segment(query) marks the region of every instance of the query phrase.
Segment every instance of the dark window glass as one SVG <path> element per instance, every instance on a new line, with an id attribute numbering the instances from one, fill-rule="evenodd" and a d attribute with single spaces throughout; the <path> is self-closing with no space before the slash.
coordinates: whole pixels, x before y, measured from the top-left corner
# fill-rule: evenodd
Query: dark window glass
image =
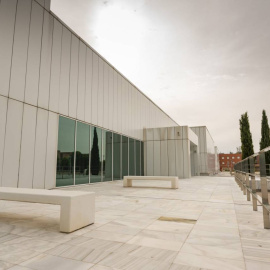
<path id="1" fill-rule="evenodd" d="M 75 163 L 76 161 L 75 174 L 75 184 L 84 184 L 89 183 L 89 159 L 90 137 L 90 126 L 77 121 L 76 147 L 76 156 Z"/>
<path id="2" fill-rule="evenodd" d="M 135 175 L 135 158 L 134 143 L 134 139 L 129 138 L 129 175 Z"/>
<path id="3" fill-rule="evenodd" d="M 102 146 L 102 131 L 101 129 L 96 127 L 92 127 L 91 130 L 91 144 L 90 171 L 90 182 L 92 183 L 101 181 L 101 166 Z"/>
<path id="4" fill-rule="evenodd" d="M 103 130 L 103 152 L 102 159 L 103 177 L 103 181 L 111 181 L 112 179 L 112 132 L 107 131 Z"/>
<path id="5" fill-rule="evenodd" d="M 56 182 L 56 186 L 60 186 L 73 185 L 74 183 L 74 158 L 75 136 L 75 121 L 70 119 L 59 116 L 59 121 L 58 143 L 57 160 L 57 167 Z"/>
<path id="6" fill-rule="evenodd" d="M 141 142 L 141 174 L 143 177 L 144 173 L 144 144 L 145 143 Z"/>
<path id="7" fill-rule="evenodd" d="M 121 178 L 120 171 L 121 163 L 120 165 L 121 144 L 121 135 L 117 134 L 113 134 L 113 179 L 116 180 L 120 180 Z"/>
<path id="8" fill-rule="evenodd" d="M 135 145 L 136 155 L 135 153 L 136 161 L 136 175 L 139 175 L 137 176 L 141 175 L 140 168 L 141 164 L 140 159 L 141 155 L 140 150 L 140 141 L 135 140 L 137 141 L 135 141 Z"/>
<path id="9" fill-rule="evenodd" d="M 122 177 L 127 176 L 128 174 L 128 138 L 124 136 L 122 136 Z"/>

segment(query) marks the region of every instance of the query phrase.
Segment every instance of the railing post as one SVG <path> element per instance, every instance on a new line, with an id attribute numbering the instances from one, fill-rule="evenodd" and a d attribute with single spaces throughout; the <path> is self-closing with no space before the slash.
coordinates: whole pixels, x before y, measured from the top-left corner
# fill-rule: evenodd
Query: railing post
<path id="1" fill-rule="evenodd" d="M 256 191 L 256 187 L 255 174 L 255 170 L 254 157 L 250 157 L 249 159 L 250 163 L 250 167 L 251 181 L 252 197 L 253 207 L 253 211 L 257 211 L 257 206 Z"/>
<path id="2" fill-rule="evenodd" d="M 249 182 L 249 173 L 246 173 L 246 182 L 247 196 L 247 201 L 250 201 L 250 197 Z"/>
<path id="3" fill-rule="evenodd" d="M 260 171 L 261 187 L 263 212 L 264 228 L 266 229 L 270 229 L 269 211 L 265 208 L 269 205 L 268 197 L 268 193 L 266 169 L 265 156 L 265 152 L 260 152 L 259 156 L 260 160 Z"/>

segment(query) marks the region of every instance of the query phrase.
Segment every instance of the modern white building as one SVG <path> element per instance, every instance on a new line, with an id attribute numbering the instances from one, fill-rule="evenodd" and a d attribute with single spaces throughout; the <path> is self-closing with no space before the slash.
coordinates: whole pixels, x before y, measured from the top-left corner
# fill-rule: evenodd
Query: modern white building
<path id="1" fill-rule="evenodd" d="M 144 137 L 144 130 L 166 128 L 169 140 L 170 127 L 177 131 L 180 126 L 147 97 L 143 93 L 50 11 L 50 0 L 0 0 L 0 186 L 36 188 L 48 189 L 60 186 L 108 181 L 121 179 L 125 175 L 153 174 L 160 172 L 149 168 L 149 137 Z M 211 152 L 213 148 L 201 149 L 202 140 L 194 128 L 186 128 L 190 135 L 182 138 L 189 146 L 189 151 L 179 158 L 179 163 L 172 164 L 168 158 L 168 174 L 177 174 L 177 166 L 189 160 L 188 171 L 178 176 L 188 177 L 209 171 L 209 163 L 194 161 L 196 149 L 200 149 L 200 154 Z M 168 140 L 167 155 L 171 155 L 174 148 Z M 169 168 L 175 167 L 174 171 Z"/>

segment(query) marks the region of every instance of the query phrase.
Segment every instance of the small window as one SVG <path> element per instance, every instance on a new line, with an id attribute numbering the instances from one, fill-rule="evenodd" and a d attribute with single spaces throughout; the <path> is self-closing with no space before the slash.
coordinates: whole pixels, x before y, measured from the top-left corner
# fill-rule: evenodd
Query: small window
<path id="1" fill-rule="evenodd" d="M 240 159 L 239 155 L 237 158 L 238 159 Z"/>
<path id="2" fill-rule="evenodd" d="M 229 157 L 226 158 L 229 159 Z"/>
<path id="3" fill-rule="evenodd" d="M 232 159 L 236 158 L 234 157 L 233 155 Z"/>
<path id="4" fill-rule="evenodd" d="M 222 164 L 225 164 L 223 161 Z"/>
<path id="5" fill-rule="evenodd" d="M 224 157 L 221 158 L 224 159 Z"/>

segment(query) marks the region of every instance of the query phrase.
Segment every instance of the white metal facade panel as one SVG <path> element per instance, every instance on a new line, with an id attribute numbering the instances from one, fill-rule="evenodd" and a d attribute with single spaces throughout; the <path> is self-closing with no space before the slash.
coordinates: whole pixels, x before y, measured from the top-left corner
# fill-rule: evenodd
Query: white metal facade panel
<path id="1" fill-rule="evenodd" d="M 99 57 L 98 64 L 98 116 L 97 114 L 98 120 L 98 124 L 99 126 L 103 126 L 103 116 L 104 102 L 103 97 L 104 99 L 103 90 L 104 84 L 103 80 L 104 74 L 104 60 Z"/>
<path id="2" fill-rule="evenodd" d="M 61 64 L 61 57 L 62 37 L 63 27 L 58 20 L 54 19 L 53 40 L 52 47 L 52 51 L 51 72 L 50 90 L 49 103 L 49 108 L 51 111 L 58 112 L 59 108 L 59 88 L 60 84 Z"/>
<path id="3" fill-rule="evenodd" d="M 168 158 L 169 162 L 168 160 L 169 167 L 168 165 L 169 176 L 175 176 L 176 174 L 176 161 L 175 144 L 175 140 L 168 140 Z"/>
<path id="4" fill-rule="evenodd" d="M 108 65 L 105 61 L 104 66 L 104 85 L 103 89 L 104 103 L 104 109 L 103 114 L 104 112 L 103 121 L 103 126 L 107 129 L 109 129 L 109 121 L 108 123 L 109 115 L 109 90 L 108 86 L 109 80 L 109 74 Z"/>
<path id="5" fill-rule="evenodd" d="M 122 109 L 121 118 L 122 133 L 126 133 L 126 120 L 125 122 L 126 117 L 125 110 L 126 112 L 125 107 L 126 103 L 125 102 L 125 93 L 126 95 L 125 86 L 125 80 L 122 76 L 121 78 L 121 91 L 122 89 L 121 94 L 122 106 L 121 111 Z"/>
<path id="6" fill-rule="evenodd" d="M 3 160 L 4 150 L 5 140 L 6 122 L 7 104 L 7 98 L 0 96 L 0 187 L 1 185 L 2 170 Z"/>
<path id="7" fill-rule="evenodd" d="M 168 148 L 167 141 L 161 141 L 160 143 L 161 147 L 160 156 L 161 163 L 160 165 L 161 175 L 163 176 L 167 176 L 169 175 L 168 168 Z"/>
<path id="8" fill-rule="evenodd" d="M 18 1 L 15 27 L 13 48 L 12 63 L 10 85 L 9 97 L 13 98 L 17 100 L 24 101 L 25 82 L 27 59 L 27 54 L 29 34 L 29 30 L 31 9 L 31 0 L 26 0 L 24 1 Z"/>
<path id="9" fill-rule="evenodd" d="M 71 54 L 70 73 L 70 82 L 69 101 L 69 116 L 75 118 L 76 118 L 77 114 L 78 85 L 78 75 L 79 55 L 79 40 L 76 36 L 72 34 L 71 43 Z"/>
<path id="10" fill-rule="evenodd" d="M 92 123 L 95 125 L 97 125 L 98 117 L 98 58 L 97 54 L 93 52 L 93 73 L 92 90 Z"/>
<path id="11" fill-rule="evenodd" d="M 160 176 L 161 174 L 161 167 L 160 169 L 161 161 L 161 152 L 160 141 L 154 141 L 154 157 L 153 155 L 154 159 L 154 176 Z"/>
<path id="12" fill-rule="evenodd" d="M 117 111 L 118 109 L 117 116 L 118 125 L 117 132 L 123 133 L 122 132 L 122 118 L 121 114 L 122 108 L 121 109 L 122 103 L 122 77 L 119 73 L 117 76 L 117 90 L 118 102 Z"/>
<path id="13" fill-rule="evenodd" d="M 31 19 L 30 26 L 29 42 L 28 51 L 26 79 L 25 94 L 24 98 L 25 102 L 37 106 L 38 94 L 39 78 L 40 64 L 41 42 L 42 38 L 43 16 L 43 8 L 33 0 L 32 5 Z"/>
<path id="14" fill-rule="evenodd" d="M 117 81 L 117 73 L 114 69 L 113 74 L 114 72 L 113 77 L 113 83 L 114 99 L 114 103 L 113 120 L 113 124 L 114 122 L 113 129 L 114 131 L 118 131 L 118 118 L 117 120 L 118 114 L 118 107 L 117 109 L 118 103 L 118 98 Z"/>
<path id="15" fill-rule="evenodd" d="M 22 132 L 20 158 L 19 176 L 18 187 L 28 188 L 32 188 L 34 156 L 35 150 L 35 144 L 36 122 L 37 108 L 26 104 L 24 104 Z"/>
<path id="16" fill-rule="evenodd" d="M 184 164 L 183 155 L 184 157 L 183 148 L 183 140 L 178 140 L 174 141 L 176 142 L 176 174 L 179 178 L 184 178 Z"/>
<path id="17" fill-rule="evenodd" d="M 17 187 L 18 182 L 19 162 L 20 153 L 21 135 L 22 122 L 23 108 L 23 103 L 10 99 L 8 101 L 8 107 L 6 128 L 5 141 L 4 158 L 3 163 L 2 182 L 2 186 L 7 187 Z"/>
<path id="18" fill-rule="evenodd" d="M 191 173 L 190 156 L 190 141 L 188 140 L 183 140 L 183 153 L 184 169 L 184 178 L 189 178 L 191 177 Z"/>
<path id="19" fill-rule="evenodd" d="M 49 100 L 50 84 L 51 59 L 52 49 L 52 41 L 54 20 L 52 16 L 46 11 L 44 11 L 43 27 L 41 52 L 39 85 L 38 104 L 39 107 L 43 108 L 48 109 Z"/>
<path id="20" fill-rule="evenodd" d="M 48 121 L 48 128 L 47 143 L 46 148 L 47 146 L 46 155 L 46 159 L 45 180 L 45 189 L 50 189 L 56 186 L 56 174 L 57 156 L 58 136 L 58 115 L 55 113 L 49 112 Z"/>
<path id="21" fill-rule="evenodd" d="M 92 107 L 92 73 L 93 71 L 92 66 L 93 68 L 92 59 L 92 50 L 88 48 L 86 50 L 86 81 L 85 100 L 85 121 L 89 123 L 91 123 Z"/>
<path id="22" fill-rule="evenodd" d="M 61 54 L 60 82 L 59 99 L 59 113 L 61 114 L 68 115 L 69 98 L 70 78 L 70 64 L 71 44 L 71 34 L 69 30 L 65 27 L 63 27 L 62 43 Z"/>
<path id="23" fill-rule="evenodd" d="M 0 45 L 0 71 L 1 69 L 0 76 L 0 94 L 5 95 L 3 96 L 8 96 L 9 89 L 10 73 L 12 54 L 13 43 L 14 29 L 16 13 L 17 0 L 2 0 L 0 4 L 0 36 L 1 40 Z"/>
<path id="24" fill-rule="evenodd" d="M 109 88 L 108 92 L 109 98 L 109 119 L 108 117 L 109 123 L 109 129 L 112 130 L 113 130 L 113 124 L 114 108 L 114 99 L 113 76 L 113 69 L 110 65 L 109 67 Z"/>
<path id="25" fill-rule="evenodd" d="M 145 141 L 146 149 L 146 167 L 147 167 L 146 171 L 148 176 L 153 176 L 154 170 L 154 157 L 153 159 L 154 153 L 154 142 L 152 141 L 147 141 L 146 143 Z"/>
<path id="26" fill-rule="evenodd" d="M 33 182 L 33 188 L 41 188 L 41 189 L 45 187 L 44 178 L 45 180 L 45 175 L 46 153 L 47 134 L 48 118 L 48 111 L 42 109 L 38 109 L 37 114 L 36 138 L 35 147 L 34 171 Z"/>
<path id="27" fill-rule="evenodd" d="M 78 83 L 78 95 L 77 114 L 77 118 L 80 120 L 84 121 L 85 119 L 85 86 L 86 62 L 86 45 L 81 41 L 80 40 L 79 51 L 79 64 Z"/>

